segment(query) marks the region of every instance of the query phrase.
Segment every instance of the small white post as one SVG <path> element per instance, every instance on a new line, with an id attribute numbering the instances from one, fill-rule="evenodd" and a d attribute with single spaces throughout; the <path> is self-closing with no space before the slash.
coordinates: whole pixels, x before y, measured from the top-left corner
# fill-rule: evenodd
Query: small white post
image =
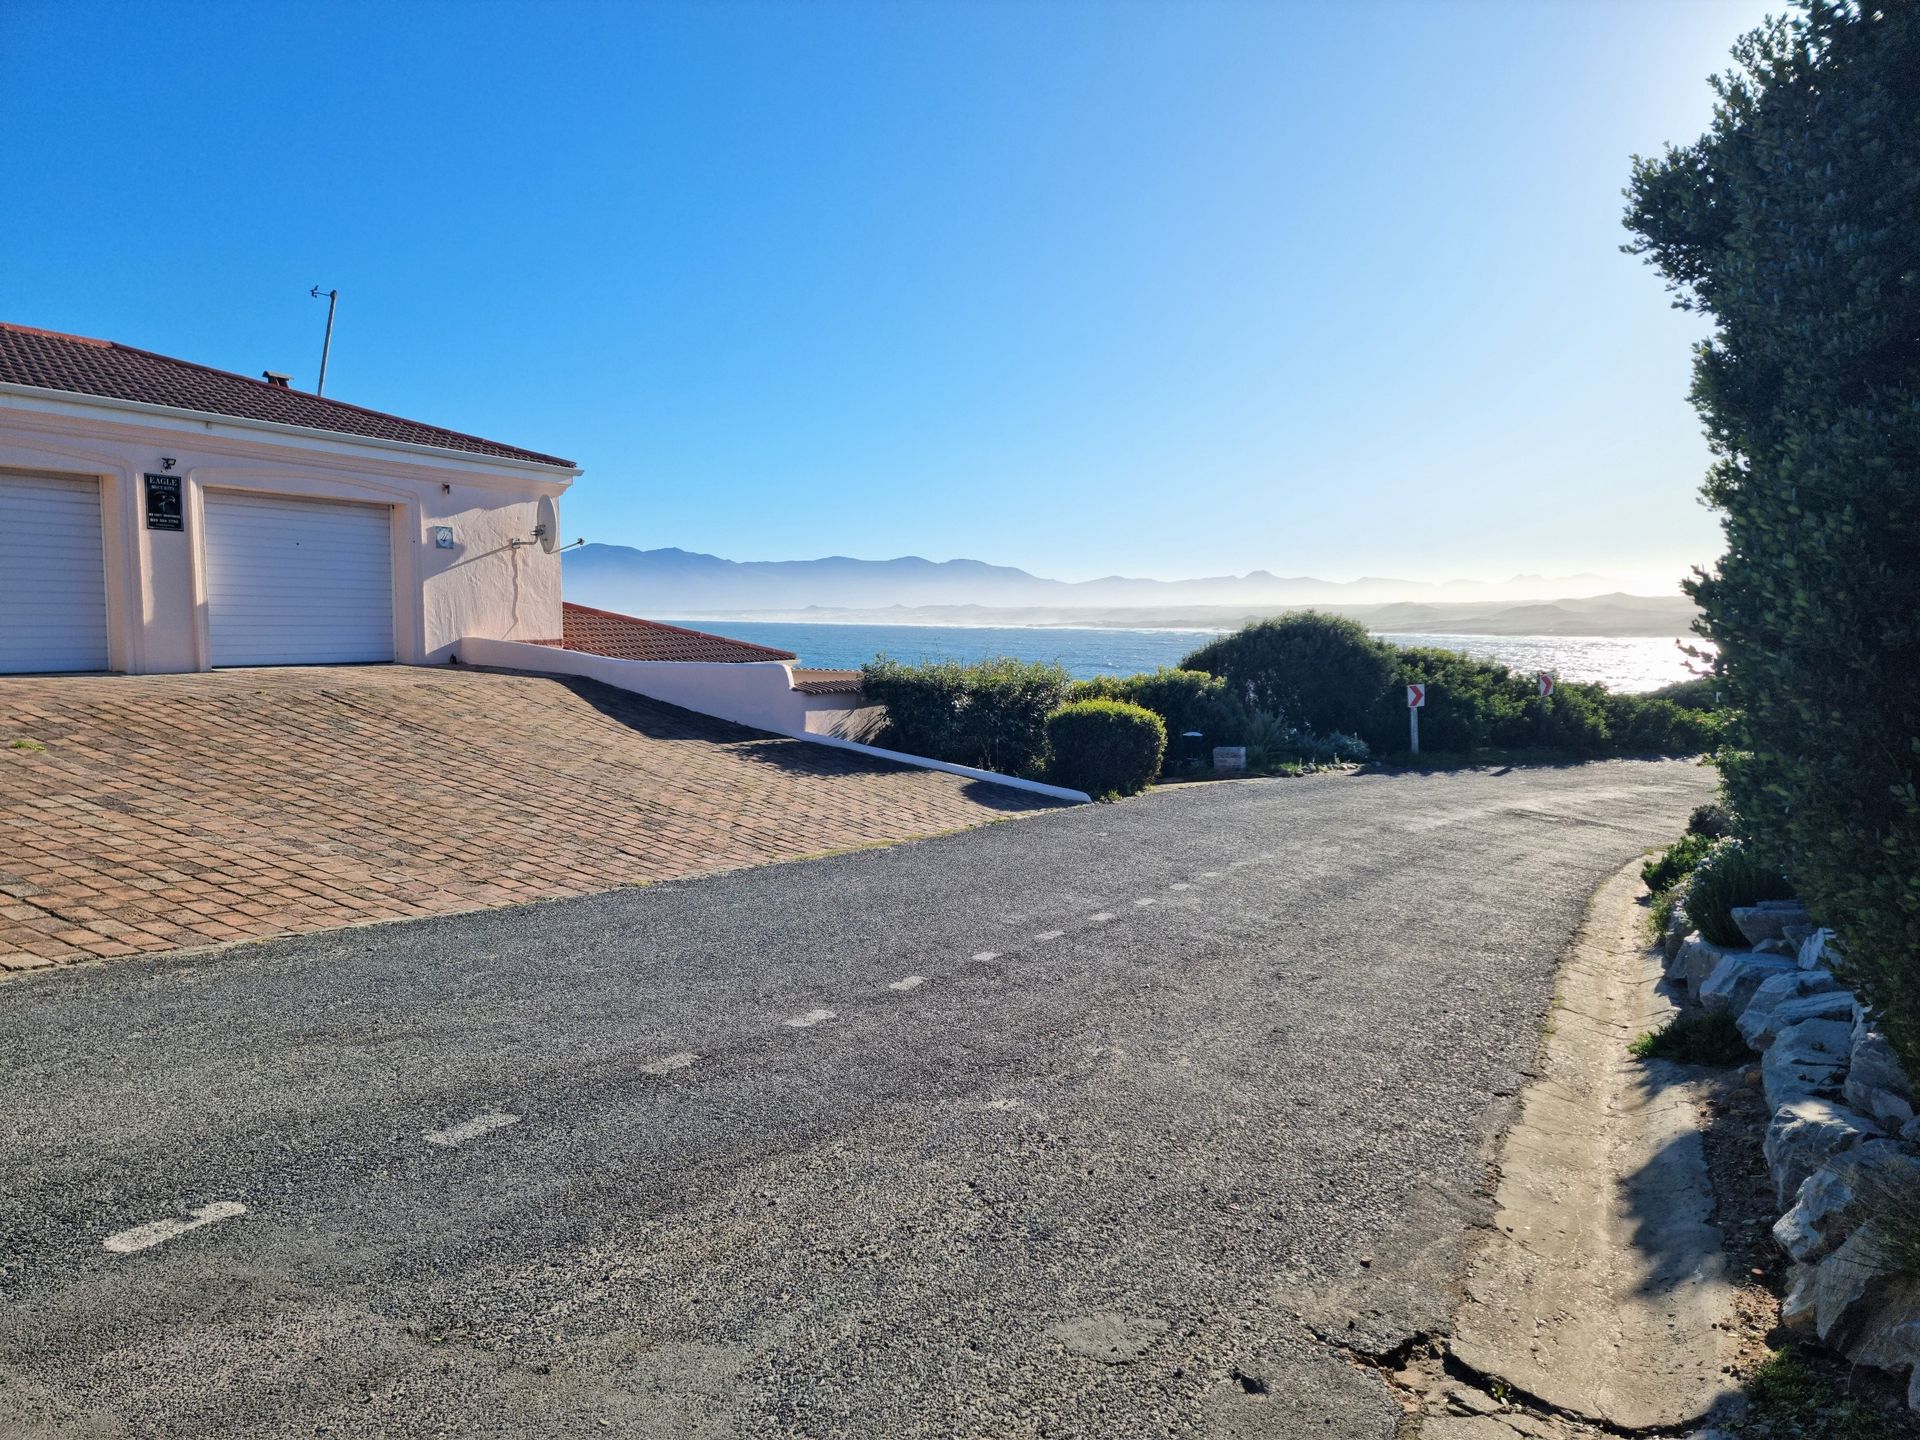
<path id="1" fill-rule="evenodd" d="M 1411 753 L 1417 755 L 1419 751 L 1419 745 L 1418 708 L 1409 707 L 1410 725 Z"/>

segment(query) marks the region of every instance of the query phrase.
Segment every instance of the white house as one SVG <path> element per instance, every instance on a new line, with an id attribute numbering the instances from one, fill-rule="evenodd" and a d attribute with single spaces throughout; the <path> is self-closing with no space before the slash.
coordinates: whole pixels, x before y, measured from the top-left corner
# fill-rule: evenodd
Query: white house
<path id="1" fill-rule="evenodd" d="M 0 675 L 109 671 L 131 674 L 200 671 L 232 666 L 455 662 L 589 679 L 750 727 L 1079 801 L 1082 793 L 867 747 L 885 715 L 865 702 L 857 673 L 796 669 L 791 652 L 563 603 L 557 500 L 581 472 L 571 461 L 302 392 L 271 371 L 256 379 L 106 341 L 0 323 Z"/>
<path id="2" fill-rule="evenodd" d="M 134 673 L 197 671 L 217 666 L 378 661 L 439 663 L 467 638 L 557 642 L 563 634 L 560 559 L 540 541 L 557 533 L 556 501 L 580 471 L 568 460 L 380 413 L 294 389 L 283 376 L 247 377 L 105 341 L 0 323 L 0 673 L 107 670 Z"/>

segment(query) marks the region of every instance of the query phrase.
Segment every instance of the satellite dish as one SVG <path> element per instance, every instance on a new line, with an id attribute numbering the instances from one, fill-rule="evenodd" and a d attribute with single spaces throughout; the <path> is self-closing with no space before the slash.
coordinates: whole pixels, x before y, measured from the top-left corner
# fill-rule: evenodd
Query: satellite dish
<path id="1" fill-rule="evenodd" d="M 535 533 L 543 550 L 547 553 L 553 553 L 560 547 L 557 503 L 552 496 L 541 496 L 538 501 Z"/>

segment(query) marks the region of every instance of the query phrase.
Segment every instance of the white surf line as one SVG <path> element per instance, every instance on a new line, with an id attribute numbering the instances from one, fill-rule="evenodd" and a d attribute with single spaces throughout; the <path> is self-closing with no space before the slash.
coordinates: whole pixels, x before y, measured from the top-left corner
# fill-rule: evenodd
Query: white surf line
<path id="1" fill-rule="evenodd" d="M 912 990 L 925 983 L 926 977 L 918 975 L 910 975 L 887 985 L 889 989 L 903 992 Z"/>
<path id="2" fill-rule="evenodd" d="M 647 1062 L 640 1067 L 643 1073 L 656 1076 L 663 1076 L 690 1067 L 698 1060 L 699 1056 L 695 1052 L 681 1051 Z"/>
<path id="3" fill-rule="evenodd" d="M 803 1015 L 788 1019 L 783 1023 L 790 1028 L 811 1028 L 823 1022 L 836 1018 L 836 1012 L 828 1009 L 815 1009 Z"/>
<path id="4" fill-rule="evenodd" d="M 973 953 L 970 959 L 976 962 L 987 962 L 1000 958 L 1000 952 L 986 950 Z"/>
<path id="5" fill-rule="evenodd" d="M 146 1249 L 211 1223 L 245 1214 L 247 1207 L 236 1201 L 217 1201 L 202 1206 L 190 1212 L 191 1219 L 172 1218 L 154 1221 L 112 1234 L 103 1240 L 103 1249 L 118 1254 L 130 1254 Z"/>
<path id="6" fill-rule="evenodd" d="M 1052 929 L 1040 932 L 1033 937 L 1036 942 L 1049 942 L 1061 938 L 1066 932 L 1061 929 Z"/>
<path id="7" fill-rule="evenodd" d="M 443 1147 L 454 1147 L 495 1130 L 520 1123 L 522 1116 L 490 1110 L 446 1129 L 423 1132 L 423 1138 L 430 1144 Z"/>

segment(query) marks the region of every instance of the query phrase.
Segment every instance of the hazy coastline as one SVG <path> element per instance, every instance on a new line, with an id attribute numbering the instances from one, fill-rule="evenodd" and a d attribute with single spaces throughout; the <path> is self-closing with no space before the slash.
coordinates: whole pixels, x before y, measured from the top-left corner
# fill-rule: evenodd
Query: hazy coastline
<path id="1" fill-rule="evenodd" d="M 914 626 L 942 628 L 1051 628 L 1147 630 L 1230 630 L 1265 617 L 1308 608 L 1349 616 L 1376 632 L 1412 635 L 1456 635 L 1663 638 L 1689 637 L 1697 609 L 1685 596 L 1659 597 L 1612 594 L 1535 602 L 1417 602 L 1265 606 L 1061 607 L 1056 606 L 912 605 L 754 609 L 656 609 L 651 617 L 678 622 Z"/>

